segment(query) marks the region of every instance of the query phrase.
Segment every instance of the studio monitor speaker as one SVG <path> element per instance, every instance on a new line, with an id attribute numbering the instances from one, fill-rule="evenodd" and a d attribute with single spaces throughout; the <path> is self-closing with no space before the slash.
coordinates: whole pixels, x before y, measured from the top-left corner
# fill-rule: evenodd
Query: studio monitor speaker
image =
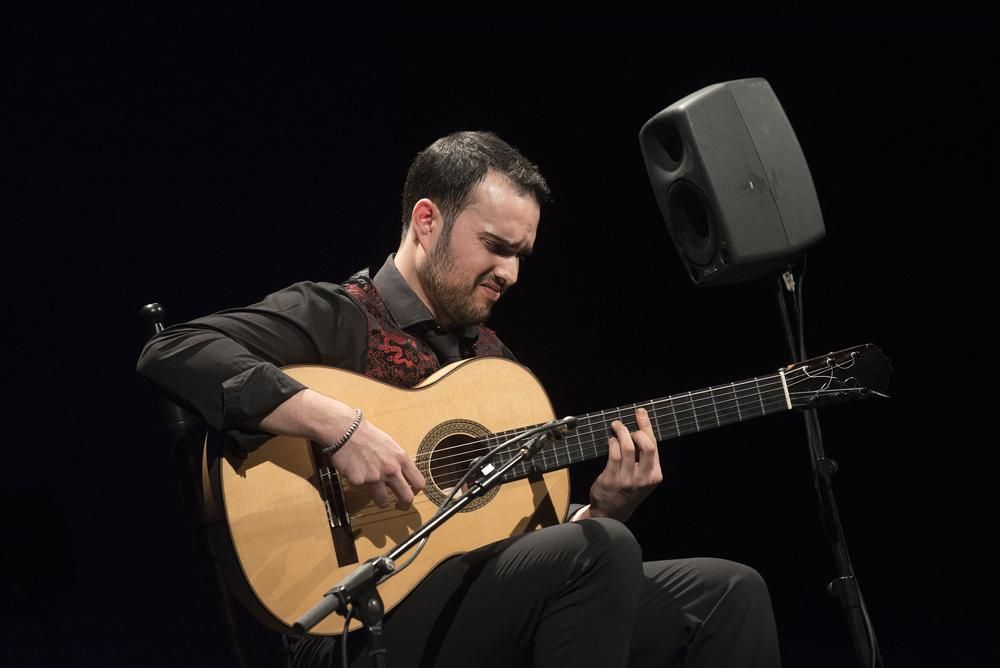
<path id="1" fill-rule="evenodd" d="M 760 77 L 713 84 L 676 102 L 649 119 L 640 130 L 640 144 L 654 194 L 673 241 L 695 285 L 721 285 L 737 283 L 775 272 L 825 236 L 825 229 L 811 174 L 791 124 L 768 82 Z"/>

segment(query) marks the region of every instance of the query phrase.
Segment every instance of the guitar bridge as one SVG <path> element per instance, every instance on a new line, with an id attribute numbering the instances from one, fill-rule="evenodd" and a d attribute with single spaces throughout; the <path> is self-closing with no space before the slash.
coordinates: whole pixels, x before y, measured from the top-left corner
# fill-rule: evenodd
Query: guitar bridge
<path id="1" fill-rule="evenodd" d="M 339 566 L 360 562 L 358 556 L 351 528 L 351 523 L 339 473 L 330 466 L 317 466 L 320 485 L 319 490 L 325 506 L 336 558 Z M 317 463 L 325 461 L 326 457 L 318 444 L 312 442 L 314 459 Z"/>

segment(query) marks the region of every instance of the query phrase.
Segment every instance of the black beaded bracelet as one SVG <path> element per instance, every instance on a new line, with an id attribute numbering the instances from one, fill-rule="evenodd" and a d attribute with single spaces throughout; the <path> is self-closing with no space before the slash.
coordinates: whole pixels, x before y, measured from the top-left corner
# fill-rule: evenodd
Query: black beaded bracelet
<path id="1" fill-rule="evenodd" d="M 322 449 L 323 454 L 328 455 L 332 455 L 347 443 L 360 424 L 363 416 L 362 410 L 359 408 L 355 410 L 355 418 L 349 428 L 339 440 L 335 443 Z"/>

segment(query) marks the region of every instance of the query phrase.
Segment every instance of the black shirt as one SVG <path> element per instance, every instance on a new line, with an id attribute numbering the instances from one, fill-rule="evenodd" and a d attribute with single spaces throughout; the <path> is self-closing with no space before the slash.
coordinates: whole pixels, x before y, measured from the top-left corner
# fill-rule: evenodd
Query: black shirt
<path id="1" fill-rule="evenodd" d="M 338 283 L 300 282 L 267 296 L 262 302 L 244 308 L 230 309 L 166 329 L 148 342 L 139 359 L 138 370 L 154 387 L 200 415 L 216 430 L 245 432 L 237 439 L 242 450 L 251 450 L 271 436 L 258 431 L 259 422 L 276 407 L 306 387 L 282 372 L 279 367 L 295 364 L 319 364 L 364 373 L 367 350 L 367 318 L 361 308 Z M 442 364 L 470 355 L 469 340 L 474 341 L 473 326 L 448 332 L 439 325 L 396 268 L 391 254 L 372 280 L 397 325 L 429 342 Z"/>

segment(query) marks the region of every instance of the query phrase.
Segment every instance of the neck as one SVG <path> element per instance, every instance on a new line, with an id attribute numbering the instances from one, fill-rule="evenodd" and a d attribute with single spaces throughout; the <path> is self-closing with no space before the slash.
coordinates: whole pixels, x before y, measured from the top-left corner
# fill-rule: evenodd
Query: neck
<path id="1" fill-rule="evenodd" d="M 422 252 L 418 244 L 411 240 L 409 233 L 394 256 L 394 265 L 408 285 L 436 319 L 438 315 L 433 305 L 427 295 L 419 279 L 417 268 L 417 253 Z"/>
<path id="2" fill-rule="evenodd" d="M 647 402 L 618 407 L 578 416 L 578 426 L 576 431 L 546 448 L 533 460 L 519 464 L 505 475 L 505 480 L 513 480 L 562 468 L 581 461 L 607 456 L 608 438 L 611 434 L 610 424 L 617 419 L 632 431 L 638 429 L 634 415 L 636 407 L 647 409 L 657 441 L 662 444 L 666 440 L 792 409 L 792 395 L 786 393 L 787 381 L 779 373 L 740 382 L 655 399 Z M 513 430 L 493 436 L 499 443 L 520 430 Z M 799 403 L 801 392 L 797 391 L 793 394 Z"/>

